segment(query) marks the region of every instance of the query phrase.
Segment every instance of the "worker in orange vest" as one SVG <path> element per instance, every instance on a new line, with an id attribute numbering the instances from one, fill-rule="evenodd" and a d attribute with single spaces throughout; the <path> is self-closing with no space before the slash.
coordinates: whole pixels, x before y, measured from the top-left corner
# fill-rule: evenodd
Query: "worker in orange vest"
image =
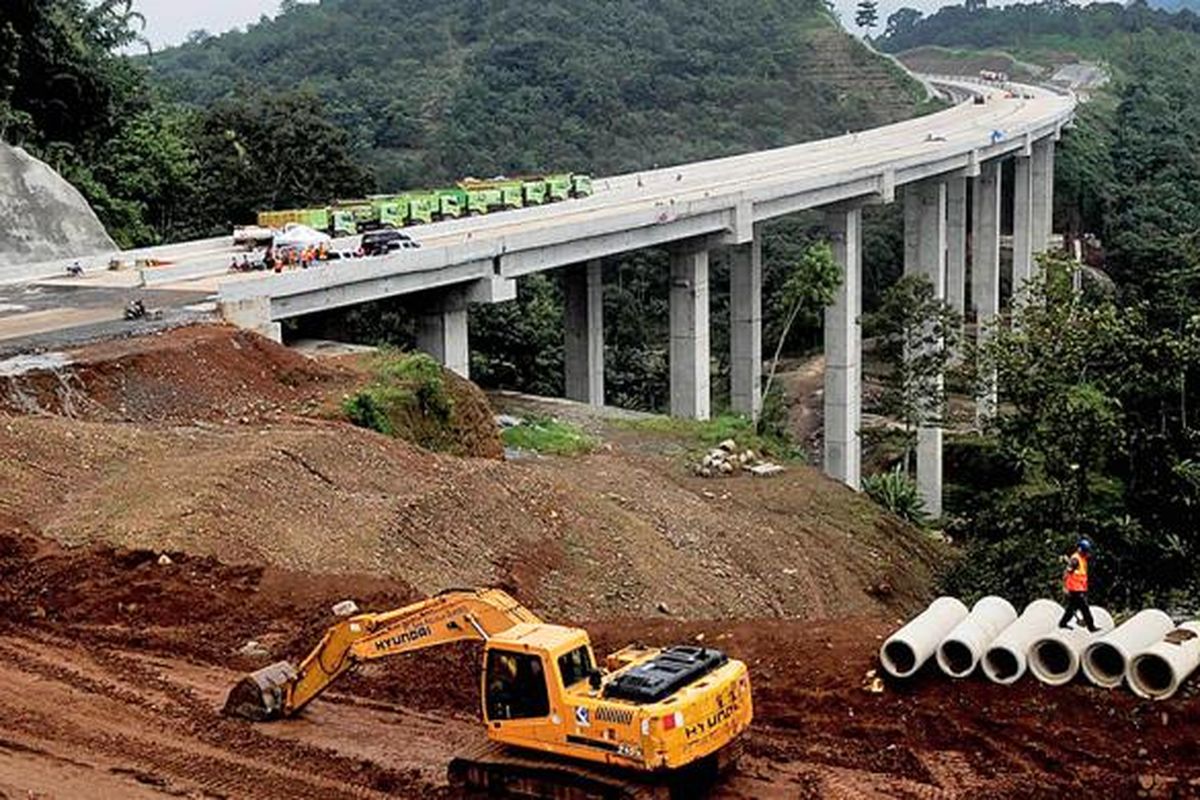
<path id="1" fill-rule="evenodd" d="M 1064 590 L 1067 595 L 1067 602 L 1063 616 L 1058 627 L 1068 629 L 1072 626 L 1070 624 L 1077 612 L 1088 630 L 1092 632 L 1098 632 L 1088 602 L 1088 579 L 1089 561 L 1092 550 L 1092 544 L 1088 538 L 1081 538 L 1073 555 L 1066 559 L 1067 568 L 1063 576 Z"/>

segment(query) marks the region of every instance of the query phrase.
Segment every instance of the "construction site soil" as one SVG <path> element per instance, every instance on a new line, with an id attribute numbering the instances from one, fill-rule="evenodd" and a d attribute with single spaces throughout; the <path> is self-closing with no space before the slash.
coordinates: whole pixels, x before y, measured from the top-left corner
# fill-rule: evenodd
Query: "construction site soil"
<path id="1" fill-rule="evenodd" d="M 239 356 L 189 367 L 184 357 L 147 358 L 135 341 L 89 351 L 88 367 L 58 372 L 74 405 L 0 419 L 0 798 L 228 798 L 365 797 L 453 798 L 444 770 L 454 753 L 479 741 L 477 647 L 451 647 L 371 665 L 346 678 L 294 720 L 256 726 L 219 715 L 226 692 L 243 672 L 306 653 L 330 621 L 329 606 L 350 596 L 367 609 L 389 608 L 450 585 L 501 585 L 553 621 L 583 623 L 602 653 L 629 642 L 705 642 L 749 663 L 757 712 L 740 769 L 714 790 L 714 798 L 829 798 L 1188 797 L 1200 794 L 1199 700 L 1193 687 L 1169 704 L 1151 705 L 1122 692 L 946 680 L 929 673 L 876 694 L 866 689 L 881 639 L 926 598 L 940 550 L 920 534 L 882 516 L 868 503 L 797 465 L 778 479 L 705 481 L 689 476 L 677 457 L 619 445 L 582 458 L 505 461 L 437 455 L 324 417 L 318 412 L 356 380 L 353 365 L 314 363 L 226 328 L 176 331 L 147 349 L 169 350 L 190 338 L 239 343 Z M 123 362 L 121 381 L 100 381 L 112 362 Z"/>

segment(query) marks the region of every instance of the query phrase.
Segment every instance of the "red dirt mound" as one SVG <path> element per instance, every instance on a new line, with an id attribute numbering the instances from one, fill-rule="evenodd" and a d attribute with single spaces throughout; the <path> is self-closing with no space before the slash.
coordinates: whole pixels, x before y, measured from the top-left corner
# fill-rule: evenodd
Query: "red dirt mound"
<path id="1" fill-rule="evenodd" d="M 370 609 L 397 607 L 420 596 L 403 581 L 363 575 L 298 575 L 270 567 L 225 564 L 213 558 L 99 546 L 68 550 L 28 535 L 13 521 L 0 513 L 0 623 L 94 627 L 98 638 L 110 644 L 131 645 L 176 656 L 186 655 L 217 663 L 227 662 L 255 631 L 265 633 L 268 642 L 285 652 L 303 656 L 330 622 L 329 609 L 340 600 L 354 598 Z"/>
<path id="2" fill-rule="evenodd" d="M 143 422 L 164 422 L 252 417 L 315 406 L 323 392 L 351 378 L 347 371 L 324 365 L 249 332 L 223 326 L 203 325 L 167 331 L 149 336 L 100 343 L 67 353 L 71 363 L 59 369 L 32 372 L 0 382 L 0 408 L 19 413 L 40 412 L 88 419 Z"/>

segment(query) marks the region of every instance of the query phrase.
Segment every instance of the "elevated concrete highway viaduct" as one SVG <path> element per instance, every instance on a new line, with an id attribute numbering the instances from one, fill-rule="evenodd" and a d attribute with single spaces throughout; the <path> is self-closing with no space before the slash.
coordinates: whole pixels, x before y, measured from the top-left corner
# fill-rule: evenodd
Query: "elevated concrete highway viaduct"
<path id="1" fill-rule="evenodd" d="M 864 205 L 902 201 L 905 221 L 904 273 L 928 276 L 937 294 L 961 312 L 974 308 L 981 337 L 995 328 L 1000 310 L 1001 166 L 1013 159 L 1013 285 L 1018 288 L 1033 273 L 1035 253 L 1047 247 L 1051 231 L 1054 147 L 1075 109 L 1074 97 L 1026 86 L 983 86 L 959 79 L 936 80 L 966 102 L 939 113 L 880 128 L 797 146 L 599 180 L 597 194 L 584 200 L 438 224 L 421 229 L 423 247 L 368 261 L 221 284 L 220 307 L 228 320 L 278 336 L 281 320 L 399 295 L 420 294 L 419 346 L 465 376 L 469 366 L 468 303 L 513 300 L 517 277 L 545 270 L 564 269 L 566 304 L 566 384 L 569 397 L 598 405 L 604 401 L 604 356 L 600 259 L 645 247 L 670 249 L 670 410 L 673 415 L 702 419 L 710 415 L 709 264 L 715 251 L 730 260 L 731 392 L 733 410 L 756 416 L 762 404 L 762 260 L 758 226 L 767 221 L 803 210 L 822 209 L 844 280 L 825 317 L 825 471 L 855 489 L 860 483 L 861 365 L 861 224 Z M 919 431 L 917 477 L 929 513 L 940 515 L 942 488 L 942 429 L 933 423 Z M 980 397 L 979 414 L 986 416 L 996 403 L 994 389 Z"/>

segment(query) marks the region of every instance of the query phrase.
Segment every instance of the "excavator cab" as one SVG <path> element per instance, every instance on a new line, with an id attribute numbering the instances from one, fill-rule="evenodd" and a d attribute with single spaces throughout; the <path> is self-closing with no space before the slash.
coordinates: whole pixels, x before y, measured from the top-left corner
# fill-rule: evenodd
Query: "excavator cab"
<path id="1" fill-rule="evenodd" d="M 553 706 L 561 704 L 565 693 L 599 676 L 591 646 L 585 633 L 581 630 L 542 624 L 535 633 L 537 639 L 548 640 L 541 646 L 527 642 L 509 643 L 503 634 L 489 641 L 486 648 L 482 691 L 484 719 L 493 728 L 506 721 L 551 717 Z"/>
<path id="2" fill-rule="evenodd" d="M 570 713 L 568 693 L 575 688 L 585 692 L 589 677 L 595 669 L 595 660 L 587 634 L 580 629 L 540 623 L 517 625 L 488 639 L 485 645 L 481 692 L 483 717 L 492 740 L 541 748 L 558 740 L 564 717 Z"/>
<path id="3" fill-rule="evenodd" d="M 487 654 L 485 671 L 484 702 L 485 721 L 499 723 L 508 721 L 547 717 L 551 714 L 546 669 L 541 655 L 497 649 L 490 649 Z"/>

